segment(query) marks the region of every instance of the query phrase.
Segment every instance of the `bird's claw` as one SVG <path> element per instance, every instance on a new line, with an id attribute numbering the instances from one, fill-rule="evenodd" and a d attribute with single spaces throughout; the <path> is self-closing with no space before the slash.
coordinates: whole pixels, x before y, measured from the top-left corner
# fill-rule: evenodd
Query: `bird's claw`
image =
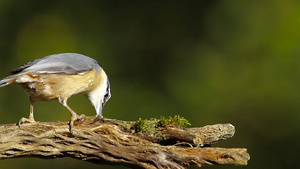
<path id="1" fill-rule="evenodd" d="M 82 114 L 79 116 L 77 114 L 73 116 L 71 116 L 71 119 L 69 125 L 69 130 L 71 133 L 72 130 L 73 125 L 74 127 L 74 121 L 84 121 L 86 119 L 86 115 Z"/>
<path id="2" fill-rule="evenodd" d="M 36 123 L 35 119 L 31 116 L 28 118 L 22 117 L 17 124 L 20 129 L 21 125 L 22 124 L 26 122 L 31 123 Z"/>
<path id="3" fill-rule="evenodd" d="M 101 115 L 96 115 L 95 120 L 96 121 L 104 120 L 104 117 Z"/>
<path id="4" fill-rule="evenodd" d="M 78 118 L 76 119 L 81 121 L 86 119 L 86 115 L 85 114 L 81 114 L 81 115 L 77 117 Z"/>

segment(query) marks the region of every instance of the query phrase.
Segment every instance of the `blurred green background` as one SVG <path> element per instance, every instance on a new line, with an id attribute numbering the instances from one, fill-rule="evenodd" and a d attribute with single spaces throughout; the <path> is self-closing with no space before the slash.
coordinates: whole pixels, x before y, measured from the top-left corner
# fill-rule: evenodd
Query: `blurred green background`
<path id="1" fill-rule="evenodd" d="M 300 116 L 300 56 L 300 2 L 295 0 L 279 1 L 265 0 L 240 1 L 232 0 L 188 1 L 172 0 L 159 1 L 73 0 L 54 0 L 50 1 L 32 0 L 23 1 L 17 0 L 0 0 L 0 77 L 6 77 L 9 71 L 31 60 L 52 54 L 67 52 L 75 52 L 85 54 L 98 60 L 109 76 L 111 84 L 112 98 L 104 108 L 104 117 L 125 120 L 136 120 L 140 117 L 145 119 L 154 117 L 180 115 L 185 117 L 195 126 L 219 123 L 232 123 L 236 128 L 236 133 L 233 139 L 212 145 L 223 147 L 247 147 L 251 157 L 248 166 L 240 168 L 261 169 L 300 168 L 297 154 L 300 150 L 299 124 Z M 11 85 L 0 89 L 0 123 L 15 123 L 22 117 L 29 115 L 29 97 L 18 85 Z M 125 168 L 118 166 L 99 165 L 68 158 L 45 160 L 34 158 L 0 160 L 0 169 L 51 168 L 62 169 Z M 49 102 L 36 102 L 35 107 L 35 119 L 40 121 L 70 120 L 70 113 L 56 101 Z M 95 115 L 94 109 L 87 99 L 80 95 L 69 98 L 69 104 L 78 114 Z M 235 166 L 205 166 L 210 169 L 231 168 L 238 168 Z"/>

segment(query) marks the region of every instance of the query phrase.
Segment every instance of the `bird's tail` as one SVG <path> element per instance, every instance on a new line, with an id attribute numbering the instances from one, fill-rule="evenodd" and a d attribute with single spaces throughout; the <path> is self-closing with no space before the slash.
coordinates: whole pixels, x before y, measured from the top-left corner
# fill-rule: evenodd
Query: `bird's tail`
<path id="1" fill-rule="evenodd" d="M 2 87 L 10 84 L 15 83 L 16 79 L 13 77 L 7 77 L 3 79 L 0 81 L 0 87 Z"/>

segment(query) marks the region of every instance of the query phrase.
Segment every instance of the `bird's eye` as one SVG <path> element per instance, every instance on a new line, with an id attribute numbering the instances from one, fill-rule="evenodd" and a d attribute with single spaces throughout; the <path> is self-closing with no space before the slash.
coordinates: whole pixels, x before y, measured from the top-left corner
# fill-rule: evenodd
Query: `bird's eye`
<path id="1" fill-rule="evenodd" d="M 104 94 L 104 98 L 105 102 L 109 100 L 111 96 L 110 91 L 110 87 L 108 84 L 105 95 Z"/>
<path id="2" fill-rule="evenodd" d="M 109 95 L 109 94 L 107 91 L 106 94 L 104 96 L 106 99 Z"/>

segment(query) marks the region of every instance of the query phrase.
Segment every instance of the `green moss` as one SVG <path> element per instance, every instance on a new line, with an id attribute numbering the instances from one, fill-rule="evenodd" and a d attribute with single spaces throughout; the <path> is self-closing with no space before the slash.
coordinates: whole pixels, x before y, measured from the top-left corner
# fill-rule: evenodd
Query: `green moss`
<path id="1" fill-rule="evenodd" d="M 156 127 L 164 127 L 169 126 L 182 127 L 186 127 L 191 125 L 188 121 L 188 120 L 183 117 L 182 117 L 179 115 L 174 115 L 176 116 L 172 117 L 171 116 L 168 118 L 161 116 L 161 118 L 160 118 L 158 123 L 157 123 Z"/>
<path id="2" fill-rule="evenodd" d="M 131 127 L 131 129 L 134 129 L 136 133 L 139 132 L 143 132 L 147 131 L 147 128 L 149 127 L 145 126 L 145 124 L 146 120 L 144 120 L 141 118 L 139 118 Z"/>
<path id="3" fill-rule="evenodd" d="M 133 132 L 137 133 L 142 132 L 147 134 L 148 137 L 156 138 L 159 142 L 168 140 L 168 138 L 161 132 L 163 131 L 165 127 L 173 126 L 174 127 L 182 127 L 180 128 L 186 127 L 191 125 L 185 118 L 180 116 L 181 115 L 176 115 L 173 117 L 165 117 L 161 116 L 158 120 L 158 118 L 153 118 L 144 120 L 141 118 L 140 117 L 137 121 L 130 124 L 130 129 L 135 131 Z"/>

